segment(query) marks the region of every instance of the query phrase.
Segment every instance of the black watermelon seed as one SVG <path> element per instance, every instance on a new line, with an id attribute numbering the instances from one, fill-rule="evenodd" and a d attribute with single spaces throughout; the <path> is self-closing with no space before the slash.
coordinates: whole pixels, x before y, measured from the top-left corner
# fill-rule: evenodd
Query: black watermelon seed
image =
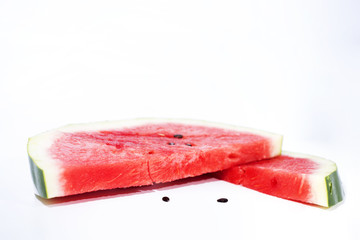
<path id="1" fill-rule="evenodd" d="M 219 198 L 217 201 L 217 202 L 224 203 L 228 202 L 228 199 L 226 198 Z"/>
<path id="2" fill-rule="evenodd" d="M 183 138 L 183 135 L 179 134 L 176 134 L 172 137 L 176 138 L 180 138 L 179 139 Z"/>
<path id="3" fill-rule="evenodd" d="M 168 145 L 175 145 L 175 143 L 169 142 Z"/>
<path id="4" fill-rule="evenodd" d="M 165 202 L 169 202 L 170 200 L 170 198 L 166 196 L 165 196 L 161 199 Z"/>
<path id="5" fill-rule="evenodd" d="M 191 144 L 187 143 L 184 145 L 191 146 L 193 146 Z"/>

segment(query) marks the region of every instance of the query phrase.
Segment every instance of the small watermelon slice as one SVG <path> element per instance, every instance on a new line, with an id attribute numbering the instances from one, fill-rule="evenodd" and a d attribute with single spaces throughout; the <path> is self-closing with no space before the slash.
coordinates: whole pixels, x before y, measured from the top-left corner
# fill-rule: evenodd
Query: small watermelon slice
<path id="1" fill-rule="evenodd" d="M 326 207 L 330 207 L 343 200 L 343 192 L 339 178 L 336 164 L 329 160 L 313 156 L 295 153 L 283 152 L 281 156 L 269 159 L 236 166 L 214 174 L 217 178 L 255 190 L 264 193 L 278 197 Z"/>
<path id="2" fill-rule="evenodd" d="M 120 121 L 70 125 L 40 134 L 29 139 L 28 144 L 28 152 L 33 180 L 37 190 L 37 194 L 44 198 L 50 198 L 70 195 L 99 190 L 137 186 L 150 185 L 222 170 L 239 164 L 268 158 L 280 155 L 282 140 L 282 136 L 275 134 L 260 131 L 221 124 L 190 120 L 139 119 L 128 121 Z"/>

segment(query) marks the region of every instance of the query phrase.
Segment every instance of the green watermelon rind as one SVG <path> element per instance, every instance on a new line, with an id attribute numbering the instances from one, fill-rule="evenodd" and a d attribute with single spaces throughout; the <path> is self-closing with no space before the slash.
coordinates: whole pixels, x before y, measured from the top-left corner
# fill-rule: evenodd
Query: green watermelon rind
<path id="1" fill-rule="evenodd" d="M 312 184 L 312 190 L 313 198 L 311 201 L 315 204 L 325 207 L 330 207 L 335 205 L 343 200 L 343 196 L 344 194 L 339 176 L 338 171 L 337 165 L 331 160 L 316 156 L 307 154 L 283 151 L 282 155 L 286 155 L 294 157 L 305 158 L 311 159 L 311 160 L 320 164 L 320 168 L 323 171 L 308 175 Z"/>
<path id="2" fill-rule="evenodd" d="M 28 158 L 29 160 L 32 178 L 33 181 L 38 195 L 44 198 L 48 198 L 47 194 L 45 178 L 44 177 L 44 173 L 42 169 L 38 167 L 31 157 L 29 156 Z"/>
<path id="3" fill-rule="evenodd" d="M 40 146 L 45 147 L 49 147 L 57 136 L 57 134 L 52 132 L 51 130 L 28 139 L 27 151 L 29 160 L 32 179 L 36 189 L 35 193 L 39 196 L 46 198 L 51 198 L 57 196 L 61 187 L 58 176 L 61 171 L 61 169 L 57 164 L 52 161 L 48 162 L 44 162 L 43 159 L 52 158 L 46 151 L 32 151 Z"/>
<path id="4" fill-rule="evenodd" d="M 341 182 L 338 173 L 338 171 L 336 170 L 329 175 L 325 177 L 327 191 L 328 201 L 328 207 L 334 206 L 335 205 L 343 200 L 344 196 L 343 190 L 341 186 Z"/>
<path id="5" fill-rule="evenodd" d="M 319 164 L 321 172 L 317 172 L 308 175 L 311 183 L 312 198 L 309 199 L 309 203 L 325 207 L 330 207 L 335 205 L 343 200 L 344 193 L 338 173 L 338 169 L 336 163 L 328 159 L 308 154 L 285 151 L 282 151 L 282 155 L 285 155 L 298 158 L 302 158 L 309 159 Z"/>
<path id="6" fill-rule="evenodd" d="M 300 177 L 302 181 L 299 191 L 302 191 L 303 181 L 308 181 L 309 187 L 309 195 L 304 198 L 293 198 L 288 196 L 285 191 L 278 193 L 265 192 L 266 194 L 285 199 L 289 199 L 328 208 L 333 206 L 342 201 L 344 197 L 344 194 L 341 182 L 339 177 L 337 165 L 331 160 L 307 154 L 283 151 L 282 150 L 282 155 L 293 157 L 294 159 L 299 158 L 308 159 L 319 165 L 312 173 L 299 173 L 296 178 Z M 236 184 L 245 186 L 247 188 L 264 193 L 263 191 L 259 190 L 250 184 L 243 185 L 243 175 L 237 171 L 231 171 L 231 167 L 230 170 L 226 170 L 214 176 L 218 178 Z M 266 179 L 270 181 L 275 177 L 278 178 L 277 173 L 282 179 L 282 175 L 291 175 L 291 168 L 289 171 L 279 168 L 273 168 L 274 173 L 271 178 L 267 177 Z M 257 163 L 255 162 L 236 166 L 235 168 L 240 168 L 245 167 L 244 172 L 247 166 L 256 168 Z M 267 167 L 258 166 L 258 170 L 261 170 L 256 174 L 261 174 L 261 171 L 266 171 Z M 290 176 L 288 183 L 284 185 L 287 187 L 292 186 L 292 180 Z M 240 174 L 238 179 L 236 178 L 236 174 Z M 298 187 L 297 185 L 292 187 Z"/>

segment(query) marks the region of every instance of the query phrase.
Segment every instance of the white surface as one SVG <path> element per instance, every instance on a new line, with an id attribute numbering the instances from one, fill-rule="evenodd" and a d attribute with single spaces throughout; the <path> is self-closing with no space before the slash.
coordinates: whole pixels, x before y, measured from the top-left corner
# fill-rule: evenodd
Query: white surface
<path id="1" fill-rule="evenodd" d="M 325 239 L 359 239 L 359 197 L 358 174 L 359 170 L 358 145 L 360 134 L 359 92 L 360 86 L 360 6 L 358 1 L 151 1 L 4 1 L 0 1 L 0 143 L 2 155 L 0 173 L 0 239 L 78 239 L 83 236 L 92 239 L 146 239 L 273 239 L 307 239 L 311 237 Z M 326 210 L 268 196 L 237 186 L 209 179 L 158 188 L 144 188 L 140 192 L 120 190 L 108 196 L 100 196 L 58 204 L 46 205 L 34 196 L 26 150 L 27 138 L 40 132 L 70 123 L 135 118 L 148 117 L 190 118 L 221 122 L 281 133 L 284 137 L 284 149 L 325 157 L 337 163 L 346 193 L 345 202 L 334 209 Z M 223 205 L 215 201 L 220 197 L 229 197 L 229 202 Z M 167 203 L 160 201 L 165 194 L 172 200 Z"/>

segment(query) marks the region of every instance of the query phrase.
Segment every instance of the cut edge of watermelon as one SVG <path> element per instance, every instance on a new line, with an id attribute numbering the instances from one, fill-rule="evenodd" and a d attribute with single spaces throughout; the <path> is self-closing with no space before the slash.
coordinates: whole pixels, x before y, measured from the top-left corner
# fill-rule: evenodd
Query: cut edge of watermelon
<path id="1" fill-rule="evenodd" d="M 113 130 L 121 129 L 125 127 L 133 127 L 147 124 L 166 123 L 174 123 L 195 125 L 202 126 L 215 127 L 260 135 L 269 139 L 272 145 L 272 151 L 270 156 L 273 157 L 280 155 L 282 146 L 283 136 L 277 134 L 250 128 L 241 127 L 220 123 L 211 122 L 199 120 L 179 119 L 166 119 L 144 118 L 137 119 L 130 120 L 108 121 L 88 123 L 71 124 L 42 133 L 28 139 L 27 150 L 30 162 L 31 173 L 38 195 L 44 198 L 50 198 L 62 196 L 65 194 L 60 179 L 62 168 L 51 156 L 47 151 L 51 146 L 51 144 L 65 132 L 88 131 Z M 46 158 L 46 162 L 42 160 Z"/>
<path id="2" fill-rule="evenodd" d="M 55 131 L 49 131 L 30 138 L 29 137 L 27 148 L 31 171 L 32 176 L 35 186 L 38 195 L 44 198 L 50 198 L 63 195 L 62 187 L 59 180 L 61 172 L 61 168 L 51 156 L 47 151 L 50 147 L 54 140 L 59 137 L 62 133 Z M 42 159 L 47 159 L 46 161 L 42 161 Z"/>
<path id="3" fill-rule="evenodd" d="M 335 205 L 340 202 L 344 199 L 344 193 L 342 188 L 341 183 L 339 176 L 338 171 L 335 171 L 326 177 L 326 183 L 328 195 L 329 195 L 328 200 L 328 206 L 330 207 Z"/>
<path id="4" fill-rule="evenodd" d="M 169 123 L 175 123 L 202 126 L 212 127 L 216 127 L 224 129 L 235 130 L 262 135 L 267 136 L 279 135 L 265 131 L 244 127 L 237 126 L 229 124 L 220 123 L 201 120 L 187 119 L 182 119 L 160 118 L 137 118 L 135 119 L 122 120 L 112 121 L 107 121 L 95 122 L 72 124 L 66 125 L 62 127 L 58 128 L 65 132 L 75 132 L 79 130 L 85 131 L 106 130 L 115 130 L 124 127 L 129 127 L 140 126 L 146 124 Z"/>
<path id="5" fill-rule="evenodd" d="M 46 189 L 46 185 L 44 177 L 44 173 L 43 170 L 38 167 L 30 156 L 28 158 L 29 160 L 31 173 L 32 179 L 35 184 L 35 190 L 38 195 L 44 198 L 48 198 L 47 192 Z"/>
<path id="6" fill-rule="evenodd" d="M 281 155 L 285 155 L 297 158 L 302 158 L 309 159 L 319 164 L 318 170 L 315 170 L 312 174 L 308 175 L 309 182 L 311 183 L 311 196 L 308 202 L 325 207 L 330 207 L 335 205 L 343 200 L 343 195 L 344 195 L 339 176 L 336 163 L 330 160 L 313 155 L 283 151 Z M 305 177 L 305 173 L 303 177 Z"/>
<path id="7" fill-rule="evenodd" d="M 187 119 L 153 118 L 138 118 L 134 119 L 122 120 L 114 121 L 110 121 L 94 122 L 75 124 L 71 124 L 58 128 L 59 131 L 66 132 L 86 131 L 113 130 L 120 129 L 123 127 L 133 127 L 148 124 L 167 123 L 171 123 L 186 124 L 200 126 L 215 127 L 224 129 L 240 131 L 241 132 L 260 135 L 269 139 L 271 139 L 272 146 L 272 150 L 271 157 L 277 156 L 281 154 L 282 144 L 283 140 L 283 136 L 281 135 L 266 131 L 250 128 L 237 126 L 229 124 L 220 123 L 201 120 Z"/>

